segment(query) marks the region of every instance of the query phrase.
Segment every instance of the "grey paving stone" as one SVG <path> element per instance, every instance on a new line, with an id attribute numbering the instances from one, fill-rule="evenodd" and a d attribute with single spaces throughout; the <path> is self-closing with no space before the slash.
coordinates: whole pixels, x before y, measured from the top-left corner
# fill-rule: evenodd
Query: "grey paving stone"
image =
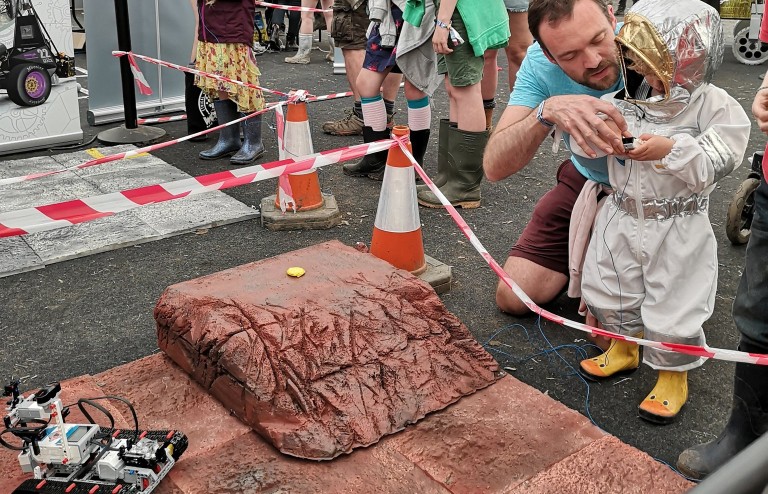
<path id="1" fill-rule="evenodd" d="M 0 277 L 16 274 L 44 267 L 44 263 L 29 245 L 25 241 L 23 237 L 0 238 Z"/>
<path id="2" fill-rule="evenodd" d="M 134 211 L 127 211 L 116 215 L 78 224 L 64 228 L 31 234 L 24 237 L 26 241 L 46 264 L 50 264 L 149 241 L 159 236 L 155 230 L 137 217 Z"/>
<path id="3" fill-rule="evenodd" d="M 259 212 L 219 191 L 214 191 L 207 193 L 193 196 L 160 204 L 147 206 L 134 210 L 139 218 L 149 225 L 161 235 L 167 236 L 201 228 L 224 225 L 250 218 L 255 218 L 259 216 Z"/>
<path id="4" fill-rule="evenodd" d="M 0 178 L 10 178 L 25 175 L 36 172 L 43 172 L 60 170 L 64 168 L 61 164 L 51 157 L 35 157 L 15 160 L 0 160 Z M 0 193 L 2 193 L 4 186 L 0 186 Z"/>

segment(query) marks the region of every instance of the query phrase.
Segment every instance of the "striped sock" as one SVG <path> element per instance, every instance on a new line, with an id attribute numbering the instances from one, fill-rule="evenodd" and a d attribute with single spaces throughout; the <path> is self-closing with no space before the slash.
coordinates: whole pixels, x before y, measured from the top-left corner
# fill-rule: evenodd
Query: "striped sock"
<path id="1" fill-rule="evenodd" d="M 371 98 L 361 97 L 361 103 L 364 122 L 364 125 L 371 127 L 375 131 L 382 131 L 386 129 L 386 113 L 384 101 L 381 94 Z"/>
<path id="2" fill-rule="evenodd" d="M 408 112 L 408 124 L 411 131 L 425 130 L 430 128 L 431 120 L 431 109 L 428 95 L 418 100 L 407 100 Z"/>

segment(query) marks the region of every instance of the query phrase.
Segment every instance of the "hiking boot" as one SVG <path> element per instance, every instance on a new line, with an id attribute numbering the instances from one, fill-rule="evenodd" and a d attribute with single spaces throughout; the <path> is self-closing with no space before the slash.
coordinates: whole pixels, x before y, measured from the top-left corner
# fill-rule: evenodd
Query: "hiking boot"
<path id="1" fill-rule="evenodd" d="M 346 109 L 347 116 L 337 121 L 333 121 L 325 122 L 322 126 L 323 133 L 340 136 L 362 135 L 364 123 L 362 119 L 356 115 L 352 109 Z"/>

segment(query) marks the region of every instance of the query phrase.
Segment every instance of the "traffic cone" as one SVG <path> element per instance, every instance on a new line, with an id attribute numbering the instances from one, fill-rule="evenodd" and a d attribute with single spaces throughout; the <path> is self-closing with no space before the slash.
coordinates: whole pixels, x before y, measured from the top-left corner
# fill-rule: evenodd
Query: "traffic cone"
<path id="1" fill-rule="evenodd" d="M 317 170 L 310 170 L 281 176 L 278 180 L 277 194 L 262 198 L 260 205 L 261 225 L 271 230 L 326 229 L 341 224 L 341 214 L 335 198 L 331 193 L 321 193 Z M 308 117 L 306 101 L 288 102 L 282 135 L 282 139 L 279 143 L 279 159 L 303 157 L 314 153 Z"/>
<path id="2" fill-rule="evenodd" d="M 323 196 L 321 192 L 317 170 L 309 170 L 287 175 L 287 188 L 285 179 L 279 180 L 275 203 L 276 207 L 281 207 L 281 201 L 285 201 L 286 208 L 299 212 L 317 209 L 323 207 Z M 303 157 L 314 153 L 308 117 L 306 101 L 298 101 L 287 104 L 283 142 L 279 149 L 279 159 Z"/>
<path id="3" fill-rule="evenodd" d="M 371 242 L 370 253 L 400 269 L 407 270 L 417 276 L 427 270 L 427 263 L 425 258 L 416 192 L 414 167 L 398 145 L 389 149 Z M 401 137 L 410 135 L 408 126 L 395 126 L 392 131 L 393 136 Z M 411 145 L 408 141 L 407 148 L 411 151 Z"/>

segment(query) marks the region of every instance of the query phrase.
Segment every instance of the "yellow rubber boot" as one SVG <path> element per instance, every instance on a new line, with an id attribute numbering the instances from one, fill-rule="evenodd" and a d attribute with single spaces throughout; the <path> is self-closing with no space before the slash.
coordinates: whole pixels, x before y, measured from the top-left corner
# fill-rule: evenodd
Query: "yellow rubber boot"
<path id="1" fill-rule="evenodd" d="M 591 380 L 598 381 L 616 375 L 629 373 L 634 371 L 639 367 L 640 359 L 640 355 L 639 348 L 637 344 L 621 340 L 613 339 L 608 348 L 604 353 L 594 358 L 584 360 L 580 362 L 580 371 L 583 376 Z"/>
<path id="2" fill-rule="evenodd" d="M 672 371 L 660 371 L 656 385 L 650 393 L 641 403 L 638 410 L 639 416 L 647 421 L 659 424 L 667 424 L 672 422 L 676 417 L 687 400 L 688 394 L 687 371 L 680 372 Z"/>

